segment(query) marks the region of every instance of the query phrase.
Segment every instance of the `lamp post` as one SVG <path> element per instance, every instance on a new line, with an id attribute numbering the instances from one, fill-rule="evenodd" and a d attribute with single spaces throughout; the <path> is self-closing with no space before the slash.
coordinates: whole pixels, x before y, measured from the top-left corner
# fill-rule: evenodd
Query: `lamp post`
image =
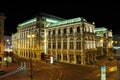
<path id="1" fill-rule="evenodd" d="M 100 40 L 101 46 L 101 53 L 103 56 L 103 39 Z"/>
<path id="2" fill-rule="evenodd" d="M 31 58 L 31 55 L 29 50 L 29 60 L 30 60 L 30 80 L 33 80 L 33 75 L 32 75 L 32 58 Z M 31 45 L 32 44 L 32 40 L 31 39 L 34 38 L 35 36 L 33 33 L 32 35 L 28 35 L 27 37 L 29 38 L 29 48 L 33 47 Z M 30 49 L 29 49 L 30 50 Z"/>

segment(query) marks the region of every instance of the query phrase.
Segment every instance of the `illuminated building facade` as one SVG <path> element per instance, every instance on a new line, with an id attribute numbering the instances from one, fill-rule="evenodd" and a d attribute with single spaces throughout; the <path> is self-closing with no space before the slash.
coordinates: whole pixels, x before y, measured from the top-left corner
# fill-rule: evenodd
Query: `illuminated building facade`
<path id="1" fill-rule="evenodd" d="M 71 19 L 67 20 L 50 15 L 44 14 L 41 15 L 36 17 L 30 20 L 24 22 L 20 24 L 18 24 L 17 31 L 17 33 L 13 34 L 12 37 L 12 44 L 13 52 L 19 56 L 20 57 L 27 58 L 31 57 L 33 59 L 37 60 L 41 60 L 41 55 L 42 53 L 49 54 L 53 56 L 54 56 L 54 60 L 62 62 L 64 62 L 76 64 L 90 64 L 93 62 L 97 61 L 95 57 L 99 56 L 97 52 L 97 47 L 100 47 L 101 44 L 99 39 L 98 43 L 96 39 L 97 38 L 95 32 L 95 25 L 88 22 L 83 18 L 81 17 Z M 99 46 L 96 46 L 97 45 Z"/>
<path id="2" fill-rule="evenodd" d="M 12 45 L 11 36 L 4 36 L 4 51 L 7 52 L 11 52 L 12 50 Z"/>
<path id="3" fill-rule="evenodd" d="M 120 34 L 117 34 L 113 36 L 113 42 L 114 40 L 113 45 L 114 49 L 116 49 L 116 50 L 120 48 Z"/>
<path id="4" fill-rule="evenodd" d="M 99 42 L 100 40 L 101 46 L 102 47 L 97 47 L 100 45 L 96 45 L 98 52 L 100 52 L 100 50 L 102 54 L 108 56 L 110 56 L 112 51 L 113 45 L 113 39 L 112 30 L 108 30 L 108 29 L 104 27 L 99 27 L 101 28 L 95 28 L 96 38 L 96 42 Z M 101 49 L 102 49 L 102 50 L 101 51 Z"/>
<path id="5" fill-rule="evenodd" d="M 6 18 L 3 13 L 0 13 L 0 64 L 3 64 L 3 60 L 4 52 L 4 21 Z"/>
<path id="6" fill-rule="evenodd" d="M 47 54 L 46 52 L 45 43 L 44 45 L 45 41 L 45 31 L 46 29 L 44 28 L 48 27 L 49 24 L 53 24 L 63 20 L 65 19 L 59 18 L 54 16 L 41 13 L 40 16 L 38 16 L 22 23 L 20 24 L 18 24 L 17 30 L 18 32 L 14 34 L 12 34 L 12 44 L 13 54 L 14 52 L 17 56 L 25 58 L 31 58 L 36 60 L 40 60 L 41 58 L 41 53 L 43 53 Z"/>

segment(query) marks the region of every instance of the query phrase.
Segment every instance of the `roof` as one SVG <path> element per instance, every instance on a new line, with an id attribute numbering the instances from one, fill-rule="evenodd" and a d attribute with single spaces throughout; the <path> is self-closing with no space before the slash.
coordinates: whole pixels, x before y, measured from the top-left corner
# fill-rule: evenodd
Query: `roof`
<path id="1" fill-rule="evenodd" d="M 35 15 L 37 16 L 24 22 L 17 25 L 19 26 L 22 27 L 20 26 L 25 26 L 26 25 L 37 21 L 37 17 L 42 17 L 46 19 L 44 20 L 51 23 L 55 23 L 65 20 L 65 19 L 58 17 L 48 14 L 44 13 L 40 13 L 39 15 Z"/>
<path id="2" fill-rule="evenodd" d="M 62 21 L 49 25 L 48 27 L 52 27 L 62 25 L 73 23 L 77 22 L 86 21 L 84 18 L 78 17 L 76 18 L 70 19 Z"/>
<path id="3" fill-rule="evenodd" d="M 99 27 L 101 28 L 95 28 L 95 32 L 100 31 L 106 31 L 108 29 L 104 27 Z"/>

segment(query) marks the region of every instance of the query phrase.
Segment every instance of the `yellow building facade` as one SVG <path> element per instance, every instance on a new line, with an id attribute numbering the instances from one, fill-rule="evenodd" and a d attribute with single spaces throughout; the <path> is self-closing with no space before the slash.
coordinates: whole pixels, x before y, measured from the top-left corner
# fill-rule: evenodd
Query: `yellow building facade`
<path id="1" fill-rule="evenodd" d="M 78 64 L 90 64 L 97 61 L 97 57 L 103 54 L 101 53 L 97 54 L 98 49 L 96 48 L 101 47 L 103 47 L 103 42 L 101 45 L 100 38 L 97 37 L 95 31 L 95 25 L 86 21 L 84 18 L 79 17 L 67 20 L 50 15 L 43 14 L 39 16 L 31 19 L 20 24 L 18 24 L 17 31 L 17 33 L 13 34 L 12 35 L 12 43 L 13 53 L 20 57 L 28 59 L 31 58 L 34 60 L 41 60 L 41 54 L 43 53 L 52 55 L 56 61 L 69 63 Z M 97 40 L 98 38 L 99 40 Z"/>
<path id="2" fill-rule="evenodd" d="M 0 64 L 3 64 L 3 60 L 4 52 L 4 22 L 6 18 L 4 15 L 4 13 L 0 13 Z"/>

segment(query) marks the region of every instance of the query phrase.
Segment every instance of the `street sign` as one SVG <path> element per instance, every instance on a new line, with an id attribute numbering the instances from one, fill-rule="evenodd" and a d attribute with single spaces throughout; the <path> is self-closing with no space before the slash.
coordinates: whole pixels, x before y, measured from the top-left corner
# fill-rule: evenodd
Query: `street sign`
<path id="1" fill-rule="evenodd" d="M 101 66 L 101 80 L 106 80 L 106 66 Z"/>
<path id="2" fill-rule="evenodd" d="M 50 63 L 53 64 L 53 56 L 51 56 L 50 59 Z"/>

